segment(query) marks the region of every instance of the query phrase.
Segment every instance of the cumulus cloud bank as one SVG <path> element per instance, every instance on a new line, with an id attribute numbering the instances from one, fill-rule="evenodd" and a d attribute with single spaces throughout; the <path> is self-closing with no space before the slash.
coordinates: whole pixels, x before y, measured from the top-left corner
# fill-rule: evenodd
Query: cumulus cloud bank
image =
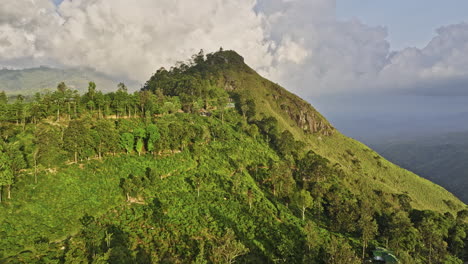
<path id="1" fill-rule="evenodd" d="M 186 59 L 203 48 L 207 50 L 216 50 L 223 46 L 238 50 L 247 55 L 254 67 L 263 67 L 269 64 L 268 44 L 264 37 L 262 27 L 262 18 L 253 11 L 255 1 L 251 0 L 230 1 L 226 0 L 204 0 L 202 5 L 199 1 L 149 0 L 78 0 L 66 0 L 57 7 L 49 0 L 16 0 L 2 3 L 0 11 L 0 59 L 4 65 L 8 63 L 14 66 L 26 62 L 33 64 L 52 63 L 74 66 L 89 66 L 113 75 L 124 75 L 132 79 L 146 80 L 157 67 L 173 65 L 176 61 Z"/>
<path id="2" fill-rule="evenodd" d="M 284 85 L 291 90 L 305 96 L 361 90 L 416 91 L 450 93 L 455 90 L 463 93 L 468 82 L 468 24 L 462 24 L 443 27 L 437 31 L 437 35 L 424 49 L 410 48 L 391 53 L 386 28 L 368 26 L 357 20 L 339 21 L 335 15 L 335 0 L 207 0 L 200 1 L 176 0 L 66 0 L 56 7 L 51 0 L 14 0 L 0 4 L 0 66 L 27 67 L 45 64 L 60 66 L 82 66 L 91 67 L 108 74 L 134 79 L 143 82 L 159 67 L 172 65 L 177 61 L 184 60 L 200 50 L 215 51 L 220 47 L 236 50 L 245 57 L 247 62 L 262 74 Z"/>

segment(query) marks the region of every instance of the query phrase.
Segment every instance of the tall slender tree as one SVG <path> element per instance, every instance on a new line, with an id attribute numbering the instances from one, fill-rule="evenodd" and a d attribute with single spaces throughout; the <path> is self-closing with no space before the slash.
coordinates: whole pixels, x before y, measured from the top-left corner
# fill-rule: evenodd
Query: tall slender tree
<path id="1" fill-rule="evenodd" d="M 302 220 L 305 221 L 305 213 L 307 209 L 307 208 L 311 208 L 313 204 L 313 199 L 309 192 L 305 190 L 301 190 L 301 191 L 295 193 L 295 194 L 293 197 L 293 199 L 297 207 L 301 210 Z"/>
<path id="2" fill-rule="evenodd" d="M 0 149 L 0 204 L 2 201 L 2 191 L 3 187 L 7 187 L 12 185 L 14 176 L 12 168 L 11 167 L 11 161 L 7 154 L 6 153 L 2 151 L 1 146 Z"/>
<path id="3" fill-rule="evenodd" d="M 64 144 L 64 148 L 73 154 L 74 160 L 77 163 L 79 158 L 81 159 L 85 158 L 89 156 L 87 151 L 91 147 L 92 143 L 92 139 L 89 130 L 89 126 L 82 120 L 74 120 L 69 123 L 69 126 L 65 129 L 64 134 L 63 140 Z"/>

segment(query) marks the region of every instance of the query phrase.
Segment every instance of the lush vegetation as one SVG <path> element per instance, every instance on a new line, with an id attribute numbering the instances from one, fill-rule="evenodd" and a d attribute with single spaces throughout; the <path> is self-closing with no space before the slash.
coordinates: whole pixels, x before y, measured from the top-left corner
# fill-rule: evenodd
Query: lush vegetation
<path id="1" fill-rule="evenodd" d="M 0 93 L 0 184 L 2 201 L 0 205 L 0 261 L 7 263 L 334 263 L 360 263 L 371 258 L 374 249 L 381 246 L 390 251 L 403 263 L 461 263 L 468 258 L 468 211 L 465 205 L 443 189 L 389 163 L 366 147 L 341 135 L 318 113 L 305 102 L 259 76 L 244 63 L 242 57 L 231 51 L 220 51 L 209 55 L 197 54 L 189 62 L 170 69 L 159 69 L 139 92 L 129 94 L 124 84 L 119 84 L 117 91 L 104 94 L 91 82 L 86 93 L 81 95 L 60 82 L 56 91 L 38 94 L 30 101 L 21 96 L 9 101 L 6 95 Z"/>

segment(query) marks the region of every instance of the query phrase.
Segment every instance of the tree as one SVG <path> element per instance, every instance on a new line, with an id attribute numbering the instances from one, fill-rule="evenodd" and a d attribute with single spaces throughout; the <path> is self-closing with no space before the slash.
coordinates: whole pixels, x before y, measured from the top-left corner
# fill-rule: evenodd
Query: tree
<path id="1" fill-rule="evenodd" d="M 98 140 L 97 145 L 97 152 L 100 159 L 104 155 L 102 154 L 110 152 L 114 153 L 117 151 L 119 143 L 119 135 L 115 128 L 114 122 L 106 120 L 98 120 L 94 128 L 97 133 Z"/>
<path id="2" fill-rule="evenodd" d="M 139 193 L 142 191 L 143 187 L 143 181 L 141 177 L 139 177 L 135 176 L 131 174 L 126 178 L 121 178 L 120 182 L 120 186 L 122 189 L 126 197 L 126 201 L 130 201 L 131 196 L 137 198 Z"/>
<path id="3" fill-rule="evenodd" d="M 143 151 L 144 147 L 144 140 L 146 136 L 146 132 L 144 128 L 140 127 L 139 127 L 135 129 L 133 133 L 136 140 L 136 143 L 135 148 L 138 153 L 139 157 Z"/>
<path id="4" fill-rule="evenodd" d="M 276 150 L 277 150 L 280 155 L 284 157 L 288 155 L 293 155 L 294 157 L 298 155 L 296 154 L 301 151 L 303 144 L 299 144 L 294 138 L 294 137 L 290 131 L 286 130 L 281 133 L 279 137 L 275 138 L 274 142 Z"/>
<path id="5" fill-rule="evenodd" d="M 325 180 L 328 175 L 330 174 L 330 170 L 328 166 L 329 161 L 321 156 L 310 150 L 303 158 L 299 160 L 298 165 L 297 176 L 297 180 L 306 183 L 308 182 L 317 183 Z"/>
<path id="6" fill-rule="evenodd" d="M 316 224 L 315 223 L 311 221 L 307 221 L 304 227 L 304 232 L 306 236 L 306 242 L 308 253 L 307 255 L 310 257 L 316 256 L 323 242 L 318 232 L 318 228 Z M 311 261 L 310 259 L 309 262 Z"/>
<path id="7" fill-rule="evenodd" d="M 301 190 L 301 191 L 295 193 L 293 197 L 293 200 L 297 207 L 301 210 L 302 216 L 302 220 L 305 221 L 305 212 L 307 208 L 311 208 L 313 204 L 313 200 L 309 192 L 305 190 Z"/>
<path id="8" fill-rule="evenodd" d="M 6 149 L 6 153 L 8 156 L 10 163 L 9 161 L 9 166 L 13 174 L 13 178 L 12 181 L 14 181 L 18 175 L 21 169 L 22 169 L 26 168 L 26 164 L 27 165 L 22 152 L 17 146 L 16 144 L 10 144 Z M 11 200 L 11 184 L 10 184 L 8 185 L 7 186 L 7 198 Z"/>
<path id="9" fill-rule="evenodd" d="M 170 147 L 173 151 L 180 148 L 183 148 L 183 145 L 184 139 L 186 135 L 184 132 L 185 128 L 182 124 L 178 122 L 174 122 L 169 124 L 168 128 L 170 132 L 168 136 L 169 144 Z"/>
<path id="10" fill-rule="evenodd" d="M 252 99 L 250 99 L 240 98 L 238 105 L 245 120 L 250 120 L 254 118 L 256 114 L 256 104 L 254 100 Z"/>
<path id="11" fill-rule="evenodd" d="M 154 154 L 155 151 L 157 147 L 156 148 L 157 141 L 159 141 L 161 137 L 158 127 L 154 124 L 149 124 L 147 127 L 146 131 L 147 133 L 147 151 L 148 151 Z"/>
<path id="12" fill-rule="evenodd" d="M 249 252 L 249 249 L 245 247 L 242 243 L 236 240 L 235 234 L 232 229 L 228 229 L 224 235 L 217 240 L 217 244 L 212 250 L 212 258 L 214 263 L 221 263 L 232 264 L 236 258 L 245 254 Z"/>
<path id="13" fill-rule="evenodd" d="M 247 198 L 249 206 L 249 209 L 252 209 L 252 205 L 254 200 L 254 193 L 252 189 L 250 187 L 247 191 Z"/>
<path id="14" fill-rule="evenodd" d="M 247 109 L 245 113 L 246 116 L 248 120 L 251 120 L 255 117 L 256 113 L 256 104 L 254 100 L 252 99 L 250 99 L 246 101 Z"/>
<path id="15" fill-rule="evenodd" d="M 229 102 L 229 96 L 227 92 L 223 89 L 221 89 L 214 87 L 209 92 L 210 94 L 209 98 L 214 98 L 214 105 L 217 109 L 220 112 L 221 116 L 222 123 L 224 123 L 224 117 L 225 109 L 227 105 Z"/>
<path id="16" fill-rule="evenodd" d="M 1 91 L 0 94 L 0 105 L 6 105 L 8 103 L 8 99 L 5 92 L 3 91 Z"/>
<path id="17" fill-rule="evenodd" d="M 203 49 L 201 49 L 198 54 L 192 56 L 192 60 L 195 65 L 200 65 L 204 63 L 205 61 L 205 57 Z"/>
<path id="18" fill-rule="evenodd" d="M 278 131 L 278 120 L 274 117 L 266 117 L 256 123 L 259 128 L 263 134 L 267 137 L 267 142 L 269 142 L 276 138 L 279 132 Z"/>
<path id="19" fill-rule="evenodd" d="M 418 230 L 414 227 L 412 222 L 407 213 L 403 211 L 398 211 L 400 212 L 393 213 L 388 223 L 389 246 L 397 252 L 405 251 L 410 253 L 414 252 L 417 245 L 421 243 L 420 240 L 420 236 Z"/>
<path id="20" fill-rule="evenodd" d="M 449 231 L 448 241 L 448 245 L 450 252 L 459 257 L 463 257 L 463 250 L 465 247 L 465 243 L 467 236 L 465 224 L 461 223 L 456 223 Z"/>
<path id="21" fill-rule="evenodd" d="M 361 263 L 361 262 L 347 242 L 344 240 L 332 235 L 330 240 L 327 245 L 326 249 L 326 253 L 328 258 L 326 263 L 331 264 L 357 264 Z"/>
<path id="22" fill-rule="evenodd" d="M 8 120 L 8 113 L 7 115 L 8 109 L 8 99 L 4 91 L 1 91 L 0 94 L 0 121 L 4 121 Z"/>
<path id="23" fill-rule="evenodd" d="M 39 165 L 43 165 L 47 167 L 51 167 L 61 163 L 66 159 L 62 144 L 62 131 L 60 127 L 47 124 L 38 124 L 34 133 L 34 139 L 33 141 L 36 146 L 33 155 L 33 161 L 35 169 L 35 182 L 37 182 L 37 169 Z"/>
<path id="24" fill-rule="evenodd" d="M 101 118 L 103 115 L 103 109 L 105 105 L 106 101 L 106 97 L 101 91 L 97 91 L 99 92 L 96 92 L 94 101 L 98 111 L 98 118 Z"/>
<path id="25" fill-rule="evenodd" d="M 95 99 L 96 91 L 96 84 L 93 82 L 89 82 L 88 89 L 88 96 L 89 96 L 91 100 L 94 100 Z"/>
<path id="26" fill-rule="evenodd" d="M 338 186 L 334 186 L 334 188 L 329 189 L 326 193 L 325 199 L 325 203 L 327 204 L 326 212 L 331 223 L 330 228 L 332 231 L 344 233 L 350 233 L 356 231 L 357 227 L 356 224 L 359 218 L 359 212 L 357 203 L 355 197 L 349 191 L 338 188 Z"/>
<path id="27" fill-rule="evenodd" d="M 146 91 L 142 91 L 134 94 L 138 97 L 138 104 L 140 109 L 141 116 L 146 116 L 147 111 L 151 114 L 151 113 L 152 112 L 147 110 L 152 110 L 151 107 L 151 105 L 153 101 L 154 94 L 150 91 Z"/>
<path id="28" fill-rule="evenodd" d="M 206 167 L 208 166 L 199 166 L 198 169 L 198 173 L 195 173 L 190 181 L 190 182 L 192 185 L 197 191 L 197 197 L 201 196 L 200 195 L 200 191 L 203 183 L 207 180 L 208 176 L 209 168 Z"/>
<path id="29" fill-rule="evenodd" d="M 2 190 L 4 186 L 10 186 L 13 182 L 14 174 L 13 176 L 13 171 L 11 167 L 11 161 L 7 154 L 6 153 L 2 151 L 1 146 L 0 148 L 0 204 L 2 201 Z"/>
<path id="30" fill-rule="evenodd" d="M 271 179 L 273 187 L 273 195 L 277 196 L 278 195 L 283 198 L 289 196 L 296 184 L 292 176 L 292 173 L 289 167 L 287 162 L 276 162 L 271 167 Z"/>
<path id="31" fill-rule="evenodd" d="M 82 159 L 88 157 L 89 157 L 89 150 L 92 144 L 92 140 L 91 136 L 89 132 L 90 131 L 89 126 L 85 121 L 79 120 L 74 120 L 69 123 L 69 126 L 65 129 L 63 138 L 64 144 L 64 148 L 73 154 L 74 160 L 76 164 L 78 162 L 78 158 Z"/>
<path id="32" fill-rule="evenodd" d="M 120 137 L 120 146 L 124 149 L 125 149 L 127 154 L 132 152 L 134 147 L 134 135 L 130 133 L 123 133 Z"/>
<path id="33" fill-rule="evenodd" d="M 436 263 L 440 263 L 444 260 L 446 253 L 447 243 L 443 240 L 447 235 L 444 231 L 431 216 L 425 216 L 419 224 L 418 227 L 422 237 L 422 251 L 426 253 L 428 257 L 427 261 L 429 264 Z"/>
<path id="34" fill-rule="evenodd" d="M 88 91 L 83 97 L 84 102 L 88 109 L 92 112 L 94 111 L 96 104 L 95 100 L 96 96 L 96 84 L 93 82 L 89 82 L 88 89 Z"/>
<path id="35" fill-rule="evenodd" d="M 25 116 L 25 106 L 23 102 L 24 102 L 24 96 L 20 95 L 18 95 L 14 104 L 12 105 L 15 116 L 16 123 L 23 123 Z"/>
<path id="36" fill-rule="evenodd" d="M 127 88 L 124 83 L 119 83 L 117 92 L 115 94 L 112 102 L 114 107 L 117 118 L 120 116 L 127 115 L 128 117 L 128 111 L 129 97 Z"/>
<path id="37" fill-rule="evenodd" d="M 67 93 L 69 90 L 65 83 L 64 82 L 60 82 L 57 87 L 57 91 L 52 94 L 52 97 L 55 104 L 57 116 L 57 121 L 60 121 L 60 111 L 61 109 L 64 105 L 67 99 L 66 97 Z"/>
<path id="38" fill-rule="evenodd" d="M 365 253 L 368 246 L 369 241 L 375 237 L 378 232 L 378 226 L 373 216 L 372 208 L 367 200 L 362 200 L 360 207 L 360 218 L 358 221 L 358 225 L 361 233 L 362 243 L 362 260 L 364 261 L 365 257 Z"/>

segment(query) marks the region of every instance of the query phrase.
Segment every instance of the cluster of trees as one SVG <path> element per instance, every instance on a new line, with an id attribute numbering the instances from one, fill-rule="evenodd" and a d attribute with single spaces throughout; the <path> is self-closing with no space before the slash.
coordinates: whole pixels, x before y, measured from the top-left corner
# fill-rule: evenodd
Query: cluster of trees
<path id="1" fill-rule="evenodd" d="M 37 123 L 41 120 L 48 119 L 55 121 L 67 121 L 79 118 L 86 114 L 100 118 L 119 118 L 150 117 L 154 115 L 161 114 L 174 113 L 182 109 L 181 101 L 179 96 L 167 97 L 160 93 L 154 93 L 147 91 L 129 93 L 126 87 L 123 83 L 119 83 L 117 91 L 105 94 L 98 90 L 94 82 L 89 82 L 88 92 L 80 96 L 76 90 L 72 90 L 64 83 L 60 83 L 55 92 L 37 93 L 32 97 L 26 98 L 20 94 L 16 98 L 9 101 L 4 92 L 0 92 L 0 121 L 20 124 Z M 201 109 L 201 103 L 199 108 L 192 107 L 190 110 L 194 112 Z"/>
<path id="2" fill-rule="evenodd" d="M 0 193 L 0 198 L 12 199 L 11 188 L 34 174 L 34 184 L 41 180 L 38 176 L 53 168 L 59 171 L 67 171 L 71 164 L 81 164 L 84 172 L 110 171 L 118 163 L 133 164 L 126 176 L 118 179 L 117 189 L 122 202 L 104 214 L 80 216 L 80 233 L 61 242 L 53 242 L 47 237 L 39 237 L 23 248 L 35 248 L 36 255 L 26 257 L 24 249 L 17 259 L 21 261 L 66 262 L 154 263 L 159 262 L 232 263 L 236 260 L 253 263 L 270 262 L 303 263 L 361 263 L 370 257 L 370 250 L 381 245 L 393 251 L 403 263 L 460 263 L 468 258 L 468 210 L 460 209 L 456 215 L 413 209 L 409 195 L 386 193 L 363 187 L 365 179 L 350 180 L 341 168 L 308 148 L 304 142 L 297 141 L 289 130 L 281 131 L 276 118 L 258 115 L 254 96 L 233 91 L 227 92 L 217 80 L 220 69 L 244 65 L 240 58 L 228 52 L 219 52 L 205 56 L 197 53 L 189 64 L 182 64 L 169 70 L 162 69 L 155 73 L 141 91 L 130 94 L 122 83 L 114 93 L 102 94 L 91 81 L 87 93 L 80 95 L 61 83 L 55 92 L 40 94 L 28 99 L 21 96 L 9 103 L 4 93 L 0 93 Z M 236 102 L 235 109 L 225 108 L 230 99 Z M 211 113 L 210 117 L 200 116 L 200 110 Z M 0 233 L 11 229 L 0 226 Z"/>
<path id="3" fill-rule="evenodd" d="M 156 156 L 166 152 L 172 153 L 183 150 L 196 144 L 204 144 L 209 141 L 213 140 L 217 141 L 226 139 L 225 130 L 222 126 L 214 125 L 210 128 L 204 124 L 204 118 L 200 116 L 186 116 L 182 114 L 161 117 L 155 122 L 144 119 L 95 119 L 87 118 L 71 120 L 65 125 L 43 122 L 29 126 L 24 131 L 22 126 L 9 124 L 0 125 L 0 130 L 5 131 L 0 142 L 0 157 L 2 161 L 0 169 L 0 186 L 8 188 L 8 197 L 10 197 L 10 187 L 19 171 L 28 168 L 34 169 L 34 174 L 37 175 L 37 171 L 46 168 L 61 166 L 64 162 L 69 161 L 76 163 L 91 159 L 101 159 L 106 156 L 113 156 L 123 154 L 129 155 L 134 154 L 142 155 L 149 154 Z"/>
<path id="4" fill-rule="evenodd" d="M 262 172 L 252 170 L 259 183 L 267 191 L 287 204 L 291 203 L 297 211 L 297 215 L 304 220 L 313 221 L 333 232 L 348 237 L 353 237 L 360 240 L 361 252 L 358 259 L 365 260 L 370 252 L 369 247 L 374 248 L 379 245 L 393 250 L 401 259 L 405 263 L 456 263 L 460 263 L 468 258 L 468 228 L 467 219 L 468 209 L 460 210 L 455 216 L 449 213 L 443 214 L 431 211 L 420 211 L 412 208 L 410 204 L 411 200 L 407 195 L 392 195 L 379 193 L 360 195 L 351 192 L 344 184 L 346 175 L 336 166 L 331 166 L 328 160 L 311 151 L 299 156 L 288 154 L 299 148 L 292 148 L 286 152 L 281 148 L 275 147 L 282 159 L 278 162 L 274 162 Z M 315 249 L 311 246 L 310 251 L 312 255 L 317 254 L 324 244 L 309 242 L 315 245 Z M 318 234 L 309 234 L 315 240 Z M 263 134 L 267 139 L 269 134 Z M 289 138 L 287 135 L 280 138 Z M 344 246 L 347 242 L 341 241 Z"/>

